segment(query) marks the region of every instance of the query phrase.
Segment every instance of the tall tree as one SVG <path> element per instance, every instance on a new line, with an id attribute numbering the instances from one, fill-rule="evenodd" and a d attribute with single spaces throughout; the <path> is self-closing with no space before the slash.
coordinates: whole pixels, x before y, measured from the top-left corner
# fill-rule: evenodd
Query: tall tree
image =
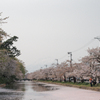
<path id="1" fill-rule="evenodd" d="M 2 44 L 2 40 L 5 39 L 3 38 L 9 36 L 1 27 L 0 29 L 0 45 Z M 3 18 L 0 18 L 0 24 L 6 23 L 5 20 L 9 18 L 7 17 Z M 1 15 L 3 13 L 0 13 L 0 17 Z"/>
<path id="2" fill-rule="evenodd" d="M 18 38 L 17 36 L 14 36 L 12 37 L 6 41 L 4 42 L 0 45 L 0 49 L 6 49 L 7 51 L 7 55 L 9 55 L 9 57 L 15 57 L 20 55 L 20 50 L 18 50 L 14 45 L 13 47 L 13 42 L 16 42 Z"/>

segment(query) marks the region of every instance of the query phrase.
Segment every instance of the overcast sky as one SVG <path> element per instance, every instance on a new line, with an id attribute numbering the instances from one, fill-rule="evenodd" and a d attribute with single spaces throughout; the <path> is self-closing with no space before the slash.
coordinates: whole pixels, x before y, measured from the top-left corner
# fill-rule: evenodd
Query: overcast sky
<path id="1" fill-rule="evenodd" d="M 78 60 L 79 59 L 87 54 L 86 50 L 89 48 L 94 48 L 99 46 L 99 42 L 96 38 L 95 40 L 94 37 L 100 36 L 100 0 L 0 0 L 0 12 L 3 12 L 2 17 L 10 16 L 8 20 L 7 18 L 7 24 L 1 26 L 6 32 L 12 36 L 18 36 L 19 38 L 17 43 L 15 43 L 15 44 L 20 51 L 21 49 L 21 54 L 18 58 L 25 62 L 26 69 L 30 72 L 32 72 L 43 67 L 44 69 L 46 64 L 49 67 L 52 63 L 56 63 L 56 59 L 58 59 L 59 64 L 60 63 L 69 59 L 70 59 L 69 55 L 66 53 L 71 52 L 72 52 L 73 56 L 73 62 L 77 62 Z"/>

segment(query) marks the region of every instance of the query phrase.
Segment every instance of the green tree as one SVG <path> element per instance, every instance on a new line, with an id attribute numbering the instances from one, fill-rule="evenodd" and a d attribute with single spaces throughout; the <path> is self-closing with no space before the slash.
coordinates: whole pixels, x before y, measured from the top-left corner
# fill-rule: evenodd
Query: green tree
<path id="1" fill-rule="evenodd" d="M 6 41 L 4 42 L 0 45 L 0 49 L 6 49 L 7 51 L 7 55 L 9 55 L 9 57 L 15 57 L 20 55 L 20 50 L 18 50 L 14 45 L 13 47 L 13 42 L 16 42 L 18 38 L 17 36 L 14 36 L 12 37 Z"/>
<path id="2" fill-rule="evenodd" d="M 6 37 L 10 36 L 1 28 L 0 29 L 0 83 L 5 83 L 10 84 L 8 83 L 15 82 L 13 81 L 17 79 L 15 78 L 21 79 L 23 78 L 26 72 L 26 70 L 23 62 L 16 58 L 16 57 L 20 55 L 20 50 L 18 50 L 14 45 L 13 47 L 13 43 L 17 41 L 18 37 L 16 36 L 11 37 L 5 41 L 4 42 L 5 37 Z M 5 18 L 0 18 L 0 24 L 6 23 L 5 22 L 5 20 L 9 17 L 5 17 Z M 0 12 L 0 17 L 1 17 L 1 13 Z"/>

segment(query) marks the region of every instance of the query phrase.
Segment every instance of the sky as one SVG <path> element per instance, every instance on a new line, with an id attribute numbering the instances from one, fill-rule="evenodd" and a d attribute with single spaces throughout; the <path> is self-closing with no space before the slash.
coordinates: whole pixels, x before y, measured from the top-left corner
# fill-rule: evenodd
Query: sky
<path id="1" fill-rule="evenodd" d="M 100 0 L 0 0 L 0 12 L 3 12 L 1 18 L 9 16 L 9 19 L 7 19 L 7 23 L 2 25 L 0 25 L 0 27 L 4 30 L 11 36 L 17 36 L 19 37 L 18 41 L 13 44 L 21 51 L 21 55 L 18 58 L 23 61 L 28 72 L 32 72 L 41 68 L 49 67 L 50 67 L 52 63 L 58 63 L 55 59 L 59 59 L 58 60 L 59 65 L 60 63 L 70 59 L 70 54 L 69 56 L 68 52 L 72 52 L 72 56 L 73 62 L 78 62 L 78 60 L 87 55 L 87 49 L 90 48 L 95 48 L 99 46 L 99 42 L 98 39 L 93 39 L 96 37 L 100 37 Z"/>

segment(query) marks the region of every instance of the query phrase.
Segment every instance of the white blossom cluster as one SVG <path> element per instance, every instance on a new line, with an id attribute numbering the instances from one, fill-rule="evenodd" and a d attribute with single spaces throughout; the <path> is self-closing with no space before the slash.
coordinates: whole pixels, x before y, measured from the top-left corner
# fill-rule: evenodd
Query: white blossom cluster
<path id="1" fill-rule="evenodd" d="M 60 64 L 55 66 L 53 65 L 51 65 L 51 67 L 43 69 L 38 70 L 34 72 L 27 74 L 27 78 L 31 79 L 42 80 L 40 79 L 45 80 L 52 80 L 61 81 L 68 80 L 70 78 L 76 78 L 76 82 L 79 78 L 81 80 L 85 79 L 89 79 L 91 77 L 95 79 L 100 79 L 100 51 L 99 53 L 100 48 L 94 48 L 86 50 L 88 51 L 89 55 L 84 57 L 81 60 L 80 58 L 80 63 L 73 63 L 71 68 L 69 65 L 69 61 L 66 61 Z"/>

